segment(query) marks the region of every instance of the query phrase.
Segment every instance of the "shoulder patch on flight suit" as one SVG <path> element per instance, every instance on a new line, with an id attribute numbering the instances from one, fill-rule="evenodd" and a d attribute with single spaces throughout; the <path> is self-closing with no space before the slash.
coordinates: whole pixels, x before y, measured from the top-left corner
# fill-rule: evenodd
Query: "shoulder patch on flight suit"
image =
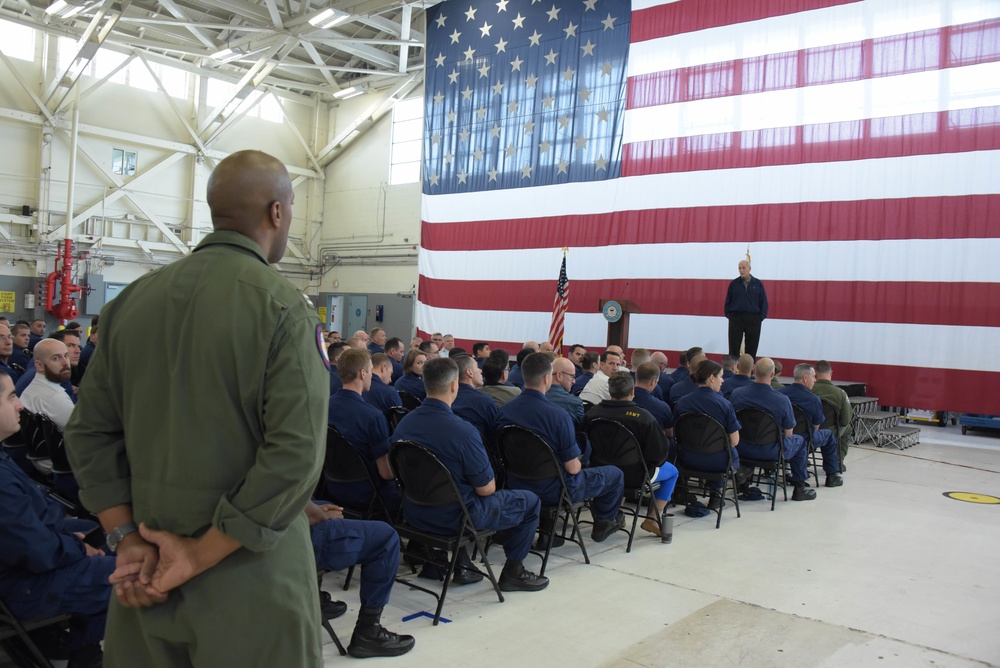
<path id="1" fill-rule="evenodd" d="M 317 347 L 321 357 L 327 369 L 330 370 L 330 362 L 326 344 L 324 340 L 323 324 L 317 324 L 315 334 Z"/>

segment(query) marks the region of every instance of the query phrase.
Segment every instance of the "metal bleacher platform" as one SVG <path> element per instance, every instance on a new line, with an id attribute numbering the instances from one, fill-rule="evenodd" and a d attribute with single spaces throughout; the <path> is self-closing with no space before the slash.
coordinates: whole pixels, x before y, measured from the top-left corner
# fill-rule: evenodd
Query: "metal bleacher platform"
<path id="1" fill-rule="evenodd" d="M 853 414 L 852 426 L 855 442 L 859 444 L 868 443 L 880 448 L 892 446 L 902 450 L 919 443 L 920 428 L 900 425 L 900 414 L 894 410 L 880 410 L 877 397 L 850 396 L 849 400 L 852 406 Z"/>

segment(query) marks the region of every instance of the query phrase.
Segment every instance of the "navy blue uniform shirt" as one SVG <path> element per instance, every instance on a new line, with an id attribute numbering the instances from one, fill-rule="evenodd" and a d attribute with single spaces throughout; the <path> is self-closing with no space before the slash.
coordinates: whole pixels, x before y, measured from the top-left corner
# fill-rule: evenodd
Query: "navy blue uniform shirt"
<path id="1" fill-rule="evenodd" d="M 470 385 L 459 383 L 458 394 L 451 407 L 452 412 L 475 427 L 480 434 L 484 444 L 494 437 L 497 427 L 498 410 L 496 404 L 492 398 L 478 391 Z"/>
<path id="2" fill-rule="evenodd" d="M 368 351 L 373 355 L 378 354 L 384 354 L 384 348 L 373 342 L 370 342 L 367 346 Z"/>
<path id="3" fill-rule="evenodd" d="M 394 387 L 398 392 L 405 391 L 421 400 L 427 396 L 422 377 L 411 372 L 404 375 L 394 383 Z"/>
<path id="4" fill-rule="evenodd" d="M 789 398 L 793 405 L 801 408 L 807 415 L 812 425 L 817 426 L 822 425 L 825 419 L 821 398 L 814 394 L 803 385 L 799 383 L 793 383 L 777 391 Z"/>
<path id="5" fill-rule="evenodd" d="M 521 394 L 505 404 L 499 414 L 499 426 L 516 425 L 529 429 L 543 439 L 553 450 L 558 461 L 563 464 L 581 456 L 581 452 L 576 440 L 575 432 L 571 418 L 567 412 L 550 401 L 538 390 L 524 389 Z M 557 480 L 524 481 L 512 476 L 508 476 L 508 483 L 511 488 L 533 491 L 541 498 L 558 497 L 560 492 Z M 576 499 L 575 490 L 580 483 L 578 475 L 569 475 L 564 469 L 563 473 L 570 496 Z"/>
<path id="6" fill-rule="evenodd" d="M 516 363 L 510 370 L 508 374 L 508 380 L 507 384 L 522 388 L 523 388 L 524 384 L 522 372 Z"/>
<path id="7" fill-rule="evenodd" d="M 729 399 L 734 390 L 754 383 L 753 379 L 751 377 L 739 374 L 734 374 L 732 377 L 724 381 L 720 391 L 725 398 Z"/>
<path id="8" fill-rule="evenodd" d="M 727 293 L 724 310 L 726 317 L 739 313 L 758 314 L 762 320 L 766 318 L 768 313 L 768 304 L 765 290 L 761 281 L 751 275 L 749 283 L 745 284 L 742 278 L 738 277 L 731 281 Z"/>
<path id="9" fill-rule="evenodd" d="M 674 410 L 675 414 L 679 417 L 685 413 L 703 413 L 717 420 L 724 428 L 727 434 L 738 432 L 741 426 L 737 419 L 733 406 L 723 398 L 721 394 L 706 386 L 699 386 L 695 391 L 680 399 Z"/>
<path id="10" fill-rule="evenodd" d="M 784 395 L 768 385 L 754 382 L 749 386 L 735 390 L 732 394 L 730 400 L 736 411 L 745 408 L 757 408 L 765 411 L 775 418 L 782 429 L 794 429 L 795 421 L 791 401 Z"/>
<path id="11" fill-rule="evenodd" d="M 593 377 L 593 373 L 589 372 L 583 372 L 578 375 L 572 387 L 570 392 L 575 395 L 579 395 L 587 384 Z"/>
<path id="12" fill-rule="evenodd" d="M 335 394 L 341 389 L 342 385 L 336 365 L 331 364 L 330 369 L 330 381 L 329 385 L 330 397 Z"/>
<path id="13" fill-rule="evenodd" d="M 395 491 L 395 481 L 384 481 L 377 470 L 376 460 L 388 454 L 389 447 L 389 435 L 388 424 L 383 413 L 366 402 L 357 392 L 341 388 L 329 401 L 329 424 L 344 436 L 361 455 L 380 490 L 387 485 L 392 487 L 391 496 Z M 327 482 L 327 487 L 336 502 L 354 507 L 365 506 L 371 501 L 370 486 L 366 483 L 335 484 Z"/>
<path id="14" fill-rule="evenodd" d="M 657 421 L 663 429 L 669 429 L 673 427 L 674 423 L 674 419 L 672 411 L 667 403 L 657 398 L 644 388 L 636 387 L 634 390 L 634 403 L 649 412 Z"/>
<path id="15" fill-rule="evenodd" d="M 494 479 L 494 473 L 479 433 L 473 426 L 454 414 L 446 403 L 429 397 L 418 407 L 403 417 L 392 437 L 392 443 L 402 440 L 412 441 L 433 452 L 450 472 L 476 526 L 489 526 L 502 514 L 502 504 L 496 494 L 482 497 L 475 493 L 475 488 L 485 486 Z M 412 505 L 404 499 L 403 508 L 406 521 L 418 528 L 430 531 L 457 528 L 462 518 L 461 510 L 457 506 L 429 508 Z"/>
<path id="16" fill-rule="evenodd" d="M 675 406 L 681 398 L 695 391 L 699 386 L 691 380 L 689 373 L 685 378 L 676 381 L 671 387 L 668 397 L 668 402 L 671 406 Z"/>
<path id="17" fill-rule="evenodd" d="M 393 370 L 390 384 L 395 384 L 404 374 L 404 368 L 402 363 L 391 358 L 390 360 Z"/>
<path id="18" fill-rule="evenodd" d="M 394 388 L 387 385 L 377 375 L 372 375 L 372 381 L 369 391 L 364 393 L 363 398 L 371 405 L 384 413 L 386 411 L 393 407 L 402 406 L 402 402 L 398 393 Z"/>

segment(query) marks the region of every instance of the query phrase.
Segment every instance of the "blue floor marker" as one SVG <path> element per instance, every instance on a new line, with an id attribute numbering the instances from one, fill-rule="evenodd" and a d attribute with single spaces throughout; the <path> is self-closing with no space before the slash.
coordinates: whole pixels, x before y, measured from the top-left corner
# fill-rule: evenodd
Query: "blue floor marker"
<path id="1" fill-rule="evenodd" d="M 434 615 L 426 611 L 421 611 L 410 615 L 403 617 L 401 621 L 405 623 L 414 619 L 422 617 L 426 617 L 432 620 L 434 619 Z M 439 620 L 442 623 L 450 623 L 451 620 L 442 616 Z"/>

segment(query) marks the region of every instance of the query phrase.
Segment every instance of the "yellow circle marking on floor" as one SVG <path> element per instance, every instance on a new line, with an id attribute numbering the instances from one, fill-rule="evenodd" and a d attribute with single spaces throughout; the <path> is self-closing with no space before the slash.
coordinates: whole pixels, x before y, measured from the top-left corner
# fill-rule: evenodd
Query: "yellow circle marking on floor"
<path id="1" fill-rule="evenodd" d="M 948 498 L 959 501 L 981 504 L 1000 504 L 1000 498 L 995 496 L 966 492 L 947 492 L 943 494 Z"/>

